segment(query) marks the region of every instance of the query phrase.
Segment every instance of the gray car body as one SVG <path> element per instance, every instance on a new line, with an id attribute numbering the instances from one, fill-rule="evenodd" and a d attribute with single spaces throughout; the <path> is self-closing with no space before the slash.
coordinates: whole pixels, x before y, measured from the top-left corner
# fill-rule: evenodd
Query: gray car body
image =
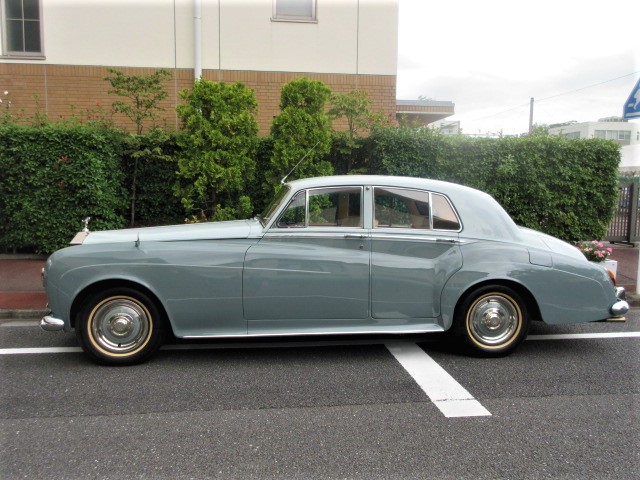
<path id="1" fill-rule="evenodd" d="M 424 179 L 380 176 L 334 176 L 291 181 L 288 192 L 265 225 L 259 219 L 96 232 L 90 232 L 82 244 L 59 250 L 48 259 L 44 274 L 51 315 L 62 320 L 67 331 L 74 327 L 75 317 L 89 291 L 115 285 L 128 285 L 149 293 L 163 308 L 174 334 L 179 337 L 207 337 L 363 333 L 407 333 L 444 331 L 451 327 L 456 307 L 469 291 L 487 284 L 503 284 L 518 290 L 530 303 L 530 314 L 552 325 L 593 321 L 607 318 L 616 299 L 616 290 L 603 267 L 588 262 L 575 247 L 542 233 L 518 227 L 494 199 L 483 192 L 455 184 Z M 462 223 L 459 231 L 379 228 L 373 224 L 373 192 L 376 187 L 393 187 L 426 191 L 446 195 Z M 305 189 L 350 186 L 363 188 L 363 227 L 331 227 L 279 228 L 276 221 L 296 193 Z"/>

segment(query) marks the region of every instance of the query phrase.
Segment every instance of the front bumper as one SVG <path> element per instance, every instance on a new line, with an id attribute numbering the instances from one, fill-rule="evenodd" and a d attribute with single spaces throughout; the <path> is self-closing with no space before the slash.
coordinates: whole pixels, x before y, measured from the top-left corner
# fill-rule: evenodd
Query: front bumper
<path id="1" fill-rule="evenodd" d="M 610 309 L 611 314 L 615 317 L 619 317 L 624 315 L 628 312 L 629 308 L 629 304 L 626 300 L 626 293 L 623 287 L 616 287 L 616 296 L 618 301 L 613 304 Z"/>
<path id="2" fill-rule="evenodd" d="M 48 331 L 59 331 L 63 330 L 65 325 L 63 320 L 54 317 L 50 315 L 47 315 L 42 318 L 40 322 L 40 326 L 43 330 Z"/>

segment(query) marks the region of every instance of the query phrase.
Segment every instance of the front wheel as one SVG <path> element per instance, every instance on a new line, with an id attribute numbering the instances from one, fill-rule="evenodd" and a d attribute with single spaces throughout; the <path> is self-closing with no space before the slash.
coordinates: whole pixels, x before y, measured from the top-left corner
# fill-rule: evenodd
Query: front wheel
<path id="1" fill-rule="evenodd" d="M 509 354 L 524 340 L 528 332 L 529 324 L 529 318 L 526 305 L 518 293 L 510 288 L 499 285 L 488 285 L 475 290 L 465 297 L 456 312 L 454 321 L 457 334 L 472 352 L 485 356 L 500 356 Z"/>
<path id="2" fill-rule="evenodd" d="M 84 350 L 91 358 L 101 363 L 116 365 L 122 365 L 138 363 L 146 359 L 161 346 L 164 336 L 164 317 L 153 300 L 141 292 L 128 288 L 112 288 L 91 296 L 80 311 L 76 328 L 76 332 Z"/>

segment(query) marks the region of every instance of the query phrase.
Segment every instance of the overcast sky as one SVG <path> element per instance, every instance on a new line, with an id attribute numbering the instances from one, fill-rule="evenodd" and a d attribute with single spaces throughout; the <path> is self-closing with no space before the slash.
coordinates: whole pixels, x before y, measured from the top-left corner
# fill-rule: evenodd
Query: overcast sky
<path id="1" fill-rule="evenodd" d="M 434 100 L 454 101 L 456 114 L 447 120 L 460 120 L 464 133 L 502 132 L 508 134 L 527 132 L 529 119 L 529 99 L 535 97 L 534 122 L 547 124 L 568 121 L 595 121 L 599 118 L 622 114 L 622 107 L 640 75 L 640 0 L 539 0 L 533 1 L 509 0 L 400 0 L 397 98 L 402 99 L 416 99 L 421 95 Z"/>

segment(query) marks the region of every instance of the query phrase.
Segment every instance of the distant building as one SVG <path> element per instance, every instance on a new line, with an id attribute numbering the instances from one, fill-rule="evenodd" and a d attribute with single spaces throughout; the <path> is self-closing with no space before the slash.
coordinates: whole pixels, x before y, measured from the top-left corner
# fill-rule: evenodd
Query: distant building
<path id="1" fill-rule="evenodd" d="M 621 117 L 609 117 L 600 119 L 596 122 L 569 122 L 562 124 L 551 125 L 549 129 L 549 134 L 562 136 L 569 139 L 588 138 L 598 138 L 611 140 L 621 145 L 621 157 L 620 172 L 640 172 L 640 123 L 629 122 Z"/>
<path id="2" fill-rule="evenodd" d="M 460 121 L 454 121 L 442 120 L 433 124 L 433 127 L 437 129 L 441 134 L 446 135 L 461 135 L 461 128 Z"/>
<path id="3" fill-rule="evenodd" d="M 549 129 L 549 134 L 562 136 L 569 139 L 578 138 L 599 138 L 612 140 L 624 146 L 640 143 L 640 125 L 635 123 L 631 123 L 619 117 L 608 117 L 600 119 L 596 122 L 586 122 L 580 123 L 574 122 L 570 122 L 563 124 L 551 125 Z"/>
<path id="4" fill-rule="evenodd" d="M 455 114 L 455 106 L 453 102 L 447 101 L 423 100 L 397 100 L 396 105 L 396 117 L 399 123 L 405 122 L 411 125 L 429 125 Z"/>

